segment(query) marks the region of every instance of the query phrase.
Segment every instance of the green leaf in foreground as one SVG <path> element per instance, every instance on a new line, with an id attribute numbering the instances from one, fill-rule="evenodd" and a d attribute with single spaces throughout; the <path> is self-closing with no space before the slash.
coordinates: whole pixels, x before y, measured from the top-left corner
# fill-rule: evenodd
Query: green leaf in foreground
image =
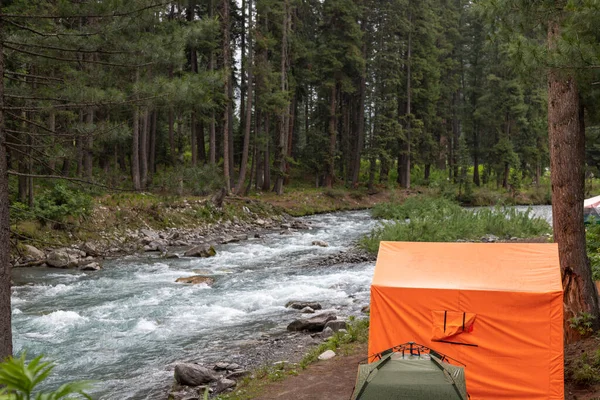
<path id="1" fill-rule="evenodd" d="M 10 357 L 0 364 L 0 385 L 4 386 L 0 392 L 0 400 L 48 400 L 92 398 L 84 392 L 91 387 L 91 382 L 73 382 L 64 384 L 55 390 L 46 392 L 40 391 L 34 392 L 37 386 L 49 377 L 54 367 L 50 362 L 42 361 L 43 356 L 38 356 L 26 364 L 26 355 L 24 351 L 19 358 Z"/>

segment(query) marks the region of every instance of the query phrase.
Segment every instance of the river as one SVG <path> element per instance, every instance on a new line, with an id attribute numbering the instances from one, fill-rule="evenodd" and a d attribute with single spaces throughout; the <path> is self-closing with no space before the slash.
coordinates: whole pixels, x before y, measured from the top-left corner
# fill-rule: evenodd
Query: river
<path id="1" fill-rule="evenodd" d="M 13 325 L 15 353 L 25 349 L 32 355 L 44 354 L 57 365 L 49 384 L 53 386 L 72 380 L 98 380 L 92 396 L 98 399 L 165 399 L 165 388 L 172 381 L 173 371 L 167 366 L 178 360 L 197 359 L 208 362 L 216 361 L 240 351 L 237 342 L 283 331 L 299 313 L 284 307 L 288 300 L 319 300 L 326 309 L 335 308 L 338 315 L 359 315 L 361 307 L 368 303 L 370 283 L 374 268 L 374 263 L 344 264 L 328 267 L 311 267 L 311 261 L 349 249 L 355 241 L 377 225 L 367 210 L 319 215 L 302 218 L 313 228 L 288 234 L 272 233 L 257 239 L 220 246 L 216 257 L 206 259 L 186 258 L 171 260 L 129 257 L 105 262 L 103 271 L 89 273 L 67 270 L 32 268 L 14 270 Z M 209 275 L 217 280 L 213 286 L 192 286 L 174 283 L 177 278 L 196 274 Z M 552 216 L 549 206 L 534 207 L 535 215 L 548 219 Z M 329 247 L 312 246 L 313 239 L 327 241 Z"/>

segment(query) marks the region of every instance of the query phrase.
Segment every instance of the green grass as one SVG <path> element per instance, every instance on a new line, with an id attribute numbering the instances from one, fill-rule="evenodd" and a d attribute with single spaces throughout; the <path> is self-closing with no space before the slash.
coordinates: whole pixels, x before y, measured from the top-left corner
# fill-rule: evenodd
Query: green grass
<path id="1" fill-rule="evenodd" d="M 409 197 L 403 204 L 391 203 L 378 205 L 373 210 L 373 217 L 390 220 L 392 221 L 383 223 L 362 239 L 361 246 L 372 253 L 377 252 L 380 241 L 450 242 L 460 240 L 478 240 L 483 236 L 489 234 L 504 238 L 517 237 L 521 238 L 538 237 L 551 232 L 549 224 L 541 218 L 533 217 L 529 211 L 519 212 L 511 208 L 484 208 L 474 211 L 460 207 L 457 202 L 444 198 L 436 198 L 425 196 Z"/>

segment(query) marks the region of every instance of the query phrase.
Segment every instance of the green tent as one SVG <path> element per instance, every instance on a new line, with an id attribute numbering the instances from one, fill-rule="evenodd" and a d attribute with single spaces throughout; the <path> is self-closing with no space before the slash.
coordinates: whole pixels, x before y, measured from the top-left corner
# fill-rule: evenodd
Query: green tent
<path id="1" fill-rule="evenodd" d="M 369 364 L 359 364 L 358 376 L 352 400 L 383 400 L 388 399 L 425 400 L 435 399 L 440 400 L 468 400 L 464 371 L 463 367 L 453 365 L 446 362 L 448 358 L 424 346 L 408 342 L 371 357 L 378 360 Z"/>

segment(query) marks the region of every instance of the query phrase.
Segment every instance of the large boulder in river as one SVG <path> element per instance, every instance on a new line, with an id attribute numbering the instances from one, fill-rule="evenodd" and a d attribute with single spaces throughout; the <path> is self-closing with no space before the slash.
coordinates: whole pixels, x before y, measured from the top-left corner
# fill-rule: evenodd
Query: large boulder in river
<path id="1" fill-rule="evenodd" d="M 196 246 L 190 249 L 184 253 L 185 256 L 190 257 L 211 257 L 216 255 L 216 252 L 213 246 L 207 244 L 203 244 L 203 245 Z"/>
<path id="2" fill-rule="evenodd" d="M 25 258 L 29 260 L 42 260 L 46 258 L 46 256 L 44 252 L 33 246 L 31 245 L 25 244 L 21 247 L 24 253 Z"/>
<path id="3" fill-rule="evenodd" d="M 310 318 L 304 319 L 304 318 L 295 320 L 287 326 L 287 331 L 300 331 L 321 332 L 329 321 L 336 320 L 337 318 L 334 314 L 330 313 L 325 313 Z"/>
<path id="4" fill-rule="evenodd" d="M 312 243 L 313 246 L 326 247 L 330 246 L 329 245 L 327 242 L 320 240 L 314 240 Z"/>
<path id="5" fill-rule="evenodd" d="M 176 365 L 174 372 L 175 379 L 179 384 L 189 386 L 200 386 L 215 381 L 216 379 L 211 370 L 200 365 L 188 363 L 183 363 Z"/>
<path id="6" fill-rule="evenodd" d="M 68 252 L 63 249 L 58 249 L 60 250 L 55 250 L 49 253 L 46 260 L 47 264 L 51 267 L 60 268 L 68 268 L 73 261 Z"/>
<path id="7" fill-rule="evenodd" d="M 318 310 L 322 309 L 322 305 L 316 302 L 300 301 L 290 301 L 284 306 L 287 308 L 291 308 L 299 310 L 302 310 L 307 307 L 311 308 L 313 310 Z"/>
<path id="8" fill-rule="evenodd" d="M 196 276 L 184 277 L 179 278 L 175 281 L 178 283 L 183 283 L 196 285 L 199 284 L 206 284 L 210 286 L 214 283 L 214 279 L 212 278 L 203 276 L 195 275 Z"/>

